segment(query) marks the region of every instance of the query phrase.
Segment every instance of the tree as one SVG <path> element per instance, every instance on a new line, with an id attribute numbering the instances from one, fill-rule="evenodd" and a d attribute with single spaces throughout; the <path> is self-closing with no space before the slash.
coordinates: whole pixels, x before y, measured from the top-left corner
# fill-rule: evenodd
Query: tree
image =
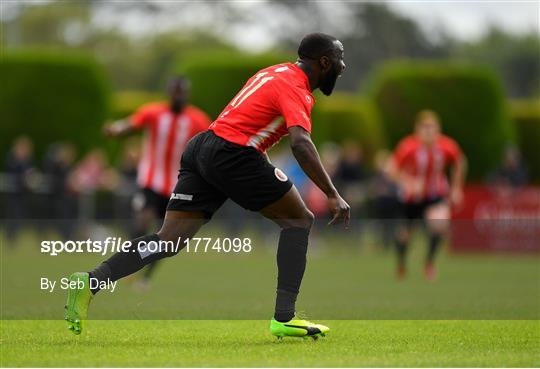
<path id="1" fill-rule="evenodd" d="M 493 26 L 483 38 L 476 42 L 458 43 L 454 45 L 452 54 L 461 59 L 491 67 L 500 75 L 508 95 L 515 97 L 526 97 L 540 94 L 540 38 L 537 34 L 532 32 L 524 35 L 514 35 Z"/>
<path id="2" fill-rule="evenodd" d="M 21 3 L 11 7 L 11 11 L 15 16 L 2 21 L 2 43 L 7 48 L 35 47 L 44 48 L 65 48 L 83 50 L 92 53 L 104 66 L 114 88 L 123 89 L 163 90 L 167 74 L 174 69 L 172 64 L 182 59 L 182 55 L 202 49 L 222 49 L 231 47 L 217 37 L 207 32 L 193 30 L 153 32 L 138 37 L 124 32 L 117 27 L 107 28 L 97 24 L 91 20 L 104 12 L 124 14 L 130 11 L 152 12 L 157 13 L 164 11 L 158 4 L 147 1 L 137 3 L 90 1 L 75 1 L 69 2 L 53 1 L 48 3 L 32 4 Z"/>
<path id="3" fill-rule="evenodd" d="M 2 20 L 2 42 L 6 47 L 21 45 L 62 46 L 66 45 L 71 46 L 76 45 L 82 42 L 87 33 L 90 22 L 90 10 L 89 3 L 75 1 L 73 2 L 52 2 L 38 5 L 31 5 L 23 3 L 17 3 L 11 4 L 11 10 L 15 16 L 10 19 Z"/>
<path id="4" fill-rule="evenodd" d="M 300 19 L 307 20 L 307 25 L 303 22 L 296 23 L 281 35 L 284 44 L 291 50 L 297 47 L 298 39 L 309 29 L 316 29 L 336 35 L 345 45 L 345 61 L 347 65 L 347 77 L 340 80 L 337 87 L 349 90 L 356 90 L 374 66 L 384 60 L 392 58 L 433 58 L 447 56 L 448 50 L 444 43 L 435 44 L 429 40 L 417 24 L 411 19 L 393 12 L 387 5 L 378 3 L 341 3 L 347 15 L 343 20 L 344 24 L 338 27 L 339 22 L 332 18 L 334 13 L 328 14 L 328 9 L 321 8 L 317 3 L 312 3 L 307 7 L 294 2 L 278 1 L 279 6 L 287 7 Z M 336 2 L 331 5 L 340 6 Z"/>

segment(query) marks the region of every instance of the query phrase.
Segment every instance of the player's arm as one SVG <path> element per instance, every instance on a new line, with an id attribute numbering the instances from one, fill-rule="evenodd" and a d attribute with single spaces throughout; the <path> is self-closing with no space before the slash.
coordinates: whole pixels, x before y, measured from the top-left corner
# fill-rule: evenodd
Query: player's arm
<path id="1" fill-rule="evenodd" d="M 350 217 L 350 207 L 340 196 L 323 166 L 318 153 L 309 133 L 303 128 L 299 126 L 292 126 L 288 128 L 290 138 L 291 148 L 294 156 L 302 169 L 306 174 L 326 195 L 328 199 L 328 205 L 333 215 L 333 219 L 328 224 L 333 224 L 341 220 L 343 221 L 348 229 Z"/>
<path id="2" fill-rule="evenodd" d="M 442 142 L 442 148 L 447 158 L 447 162 L 450 166 L 450 177 L 449 200 L 451 205 L 459 207 L 463 202 L 463 189 L 465 180 L 467 165 L 466 158 L 457 142 L 446 136 Z"/>
<path id="3" fill-rule="evenodd" d="M 157 106 L 154 104 L 146 104 L 139 108 L 135 113 L 130 116 L 106 125 L 104 126 L 103 131 L 106 136 L 113 137 L 122 137 L 133 133 L 143 128 L 155 120 Z"/>
<path id="4" fill-rule="evenodd" d="M 394 160 L 392 160 L 387 170 L 390 178 L 393 182 L 401 186 L 406 188 L 410 193 L 417 194 L 422 193 L 423 189 L 422 185 L 422 181 L 418 178 L 410 174 L 401 166 Z"/>
<path id="5" fill-rule="evenodd" d="M 390 178 L 407 193 L 415 196 L 420 194 L 424 191 L 422 179 L 409 173 L 406 169 L 406 164 L 413 153 L 407 143 L 402 141 L 397 147 L 390 161 L 388 172 Z"/>
<path id="6" fill-rule="evenodd" d="M 452 205 L 456 206 L 460 206 L 463 201 L 463 189 L 466 175 L 467 167 L 467 161 L 465 156 L 462 153 L 453 163 L 450 173 L 450 201 Z"/>
<path id="7" fill-rule="evenodd" d="M 121 137 L 126 136 L 138 130 L 130 121 L 128 117 L 125 119 L 120 120 L 110 123 L 106 124 L 103 128 L 103 132 L 106 136 L 111 137 Z"/>
<path id="8" fill-rule="evenodd" d="M 401 141 L 397 146 L 389 161 L 389 164 L 387 168 L 385 168 L 387 173 L 391 180 L 397 183 L 402 183 L 407 174 L 403 169 L 403 164 L 407 155 L 407 151 L 404 146 L 405 146 Z"/>
<path id="9" fill-rule="evenodd" d="M 400 168 L 397 164 L 395 159 L 393 157 L 389 162 L 389 164 L 387 168 L 386 167 L 386 171 L 391 180 L 396 183 L 399 183 L 403 174 Z"/>

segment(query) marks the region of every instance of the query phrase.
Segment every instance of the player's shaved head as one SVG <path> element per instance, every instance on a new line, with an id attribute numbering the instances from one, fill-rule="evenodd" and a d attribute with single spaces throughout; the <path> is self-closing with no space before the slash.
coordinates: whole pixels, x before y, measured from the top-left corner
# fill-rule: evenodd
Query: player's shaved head
<path id="1" fill-rule="evenodd" d="M 310 33 L 303 37 L 300 43 L 298 50 L 299 64 L 305 67 L 304 71 L 307 73 L 310 79 L 310 84 L 313 89 L 319 88 L 325 95 L 330 95 L 334 89 L 336 81 L 346 67 L 343 61 L 344 53 L 344 49 L 342 44 L 338 39 L 333 36 L 322 33 Z"/>
<path id="2" fill-rule="evenodd" d="M 186 103 L 189 95 L 191 85 L 189 80 L 186 77 L 179 75 L 171 77 L 168 81 L 167 86 L 167 91 L 170 98 L 171 111 L 178 113 L 182 110 Z"/>
<path id="3" fill-rule="evenodd" d="M 323 56 L 332 56 L 336 48 L 335 41 L 339 41 L 335 37 L 322 33 L 311 33 L 303 37 L 300 43 L 298 50 L 298 56 L 301 58 L 316 60 Z"/>
<path id="4" fill-rule="evenodd" d="M 167 87 L 168 90 L 179 88 L 187 90 L 191 89 L 190 88 L 190 83 L 189 79 L 184 76 L 180 75 L 177 75 L 172 77 L 168 80 Z"/>

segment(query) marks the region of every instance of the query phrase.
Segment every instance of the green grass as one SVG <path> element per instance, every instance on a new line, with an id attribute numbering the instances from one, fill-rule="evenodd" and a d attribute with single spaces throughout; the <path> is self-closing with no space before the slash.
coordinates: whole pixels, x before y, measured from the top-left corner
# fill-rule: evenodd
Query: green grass
<path id="1" fill-rule="evenodd" d="M 394 254 L 377 251 L 367 245 L 359 248 L 352 237 L 346 239 L 333 236 L 315 238 L 308 255 L 309 260 L 297 306 L 311 317 L 330 320 L 396 320 L 400 319 L 445 320 L 497 319 L 502 320 L 540 320 L 540 266 L 538 255 L 453 255 L 443 252 L 437 262 L 441 278 L 435 283 L 428 283 L 423 279 L 422 264 L 425 248 L 421 242 L 416 242 L 411 250 L 409 275 L 405 281 L 398 283 L 394 277 Z M 166 260 L 158 267 L 151 291 L 145 294 L 135 293 L 127 280 L 122 280 L 114 293 L 102 291 L 92 303 L 91 318 L 99 320 L 115 319 L 126 320 L 198 320 L 202 319 L 223 320 L 233 319 L 265 320 L 272 315 L 276 277 L 275 252 L 276 234 L 269 232 L 272 237 L 254 240 L 254 251 L 247 255 L 204 254 L 182 253 L 174 258 Z M 2 318 L 24 320 L 63 319 L 61 307 L 65 304 L 66 291 L 57 289 L 52 293 L 40 290 L 40 278 L 45 277 L 57 280 L 75 271 L 90 270 L 103 260 L 104 256 L 85 253 L 54 256 L 39 253 L 39 239 L 52 237 L 28 234 L 20 239 L 20 245 L 13 249 L 0 248 L 2 259 L 0 284 L 2 288 Z"/>
<path id="2" fill-rule="evenodd" d="M 538 255 L 454 255 L 443 251 L 438 260 L 440 278 L 435 284 L 423 281 L 421 265 L 425 249 L 418 238 L 412 246 L 408 279 L 398 284 L 393 277 L 394 260 L 392 254 L 376 250 L 369 238 L 360 241 L 355 237 L 316 236 L 311 245 L 307 270 L 298 304 L 299 310 L 305 310 L 313 320 L 328 324 L 332 330 L 327 337 L 316 342 L 291 339 L 279 343 L 268 332 L 269 319 L 272 313 L 275 285 L 275 237 L 254 239 L 255 251 L 248 255 L 182 254 L 165 262 L 158 269 L 151 291 L 145 294 L 135 293 L 127 281 L 123 281 L 114 294 L 102 292 L 94 299 L 90 310 L 91 318 L 83 335 L 78 337 L 69 333 L 62 319 L 65 291 L 45 292 L 39 289 L 39 277 L 59 278 L 77 270 L 88 270 L 105 257 L 97 255 L 76 254 L 51 257 L 38 252 L 40 239 L 56 239 L 52 236 L 28 232 L 23 234 L 14 248 L 0 247 L 1 265 L 1 366 L 113 366 L 394 366 L 540 366 L 540 267 Z"/>
<path id="3" fill-rule="evenodd" d="M 361 367 L 365 366 L 416 367 L 452 366 L 456 367 L 499 366 L 534 367 L 540 365 L 540 326 L 538 321 L 328 321 L 332 329 L 331 335 L 317 341 L 290 338 L 279 342 L 267 333 L 268 321 L 90 321 L 86 333 L 77 337 L 68 332 L 63 321 L 2 321 L 2 366 L 60 367 L 175 366 L 234 366 L 299 367 L 306 366 Z"/>

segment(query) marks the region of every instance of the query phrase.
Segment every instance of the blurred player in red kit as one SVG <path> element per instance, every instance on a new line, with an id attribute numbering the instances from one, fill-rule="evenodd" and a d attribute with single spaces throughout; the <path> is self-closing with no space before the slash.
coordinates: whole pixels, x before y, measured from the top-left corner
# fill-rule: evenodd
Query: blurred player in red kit
<path id="1" fill-rule="evenodd" d="M 169 102 L 157 102 L 145 104 L 129 117 L 115 122 L 104 127 L 104 132 L 107 136 L 114 137 L 125 136 L 143 130 L 145 134 L 142 157 L 139 163 L 137 173 L 137 182 L 139 189 L 132 202 L 135 215 L 135 223 L 132 238 L 136 238 L 146 233 L 155 220 L 164 218 L 168 202 L 177 180 L 180 167 L 180 159 L 189 140 L 197 134 L 208 129 L 211 122 L 208 116 L 204 112 L 193 106 L 187 104 L 190 90 L 190 82 L 182 76 L 175 76 L 168 81 L 167 90 Z M 147 288 L 149 280 L 155 269 L 156 263 L 152 263 L 145 269 L 144 274 L 138 284 L 143 290 Z"/>
<path id="2" fill-rule="evenodd" d="M 435 112 L 426 109 L 417 114 L 414 133 L 406 137 L 400 141 L 394 153 L 390 172 L 400 189 L 400 200 L 402 204 L 403 216 L 406 220 L 405 224 L 399 227 L 396 237 L 396 242 L 398 259 L 397 276 L 400 280 L 406 275 L 406 252 L 413 228 L 419 219 L 425 226 L 429 237 L 429 247 L 425 262 L 424 271 L 426 279 L 433 281 L 436 277 L 434 259 L 442 237 L 446 233 L 450 216 L 450 206 L 460 206 L 463 200 L 463 186 L 466 169 L 466 160 L 458 144 L 451 138 L 441 133 L 441 127 L 439 118 Z M 447 167 L 451 167 L 449 182 L 445 171 Z"/>

